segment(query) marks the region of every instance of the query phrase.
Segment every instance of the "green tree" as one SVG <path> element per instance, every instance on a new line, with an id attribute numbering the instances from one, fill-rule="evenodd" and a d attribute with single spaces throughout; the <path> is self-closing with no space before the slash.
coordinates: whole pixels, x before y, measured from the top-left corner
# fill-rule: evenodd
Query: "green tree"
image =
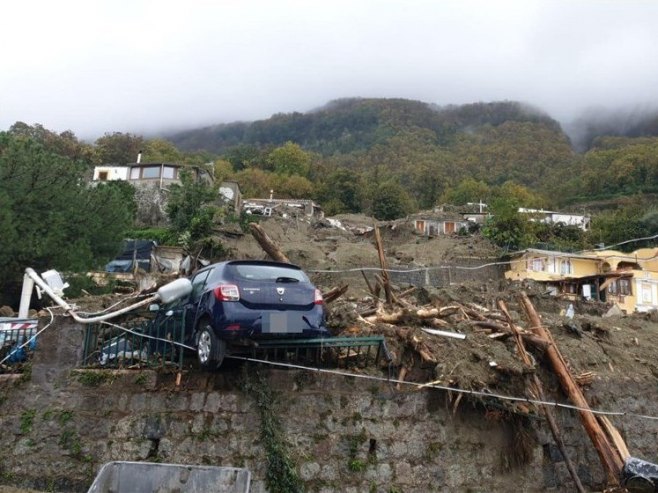
<path id="1" fill-rule="evenodd" d="M 308 176 L 311 163 L 311 158 L 310 154 L 304 151 L 298 144 L 288 141 L 282 146 L 276 148 L 269 153 L 267 160 L 271 168 L 276 174 L 289 176 L 290 175 Z"/>
<path id="2" fill-rule="evenodd" d="M 312 182 L 303 176 L 295 175 L 288 176 L 284 175 L 275 175 L 273 178 L 273 189 L 276 197 L 279 198 L 306 199 L 310 199 L 314 194 L 314 186 Z"/>
<path id="3" fill-rule="evenodd" d="M 0 132 L 0 225 L 2 229 L 0 241 L 0 292 L 10 297 L 15 294 L 23 269 L 32 267 L 39 271 L 51 268 L 67 271 L 78 271 L 101 266 L 115 254 L 120 245 L 124 231 L 130 226 L 133 205 L 126 199 L 126 194 L 113 186 L 87 187 L 83 179 L 86 165 L 49 151 L 32 137 Z"/>
<path id="4" fill-rule="evenodd" d="M 216 199 L 215 189 L 202 182 L 196 182 L 190 174 L 182 171 L 181 178 L 182 185 L 173 185 L 169 188 L 170 193 L 167 205 L 167 212 L 173 229 L 177 234 L 189 233 L 190 239 L 194 241 L 210 234 L 212 226 L 212 222 L 216 208 L 210 204 Z"/>
<path id="5" fill-rule="evenodd" d="M 21 122 L 17 122 L 9 128 L 8 133 L 14 136 L 28 138 L 33 140 L 39 143 L 50 152 L 74 160 L 80 160 L 90 164 L 99 162 L 95 150 L 92 146 L 78 140 L 74 133 L 69 130 L 59 133 L 51 131 L 38 124 L 31 126 Z"/>
<path id="6" fill-rule="evenodd" d="M 320 187 L 318 194 L 318 198 L 327 214 L 332 215 L 350 212 L 361 212 L 364 198 L 364 186 L 362 178 L 357 172 L 345 168 L 341 168 L 330 173 Z"/>
<path id="7" fill-rule="evenodd" d="M 602 243 L 610 246 L 622 243 L 617 249 L 629 252 L 646 245 L 640 242 L 624 243 L 628 240 L 647 237 L 658 233 L 652 221 L 651 211 L 647 211 L 641 196 L 626 201 L 624 205 L 617 209 L 603 212 L 594 216 L 588 236 L 591 243 L 596 244 Z"/>
<path id="8" fill-rule="evenodd" d="M 142 162 L 159 163 L 182 163 L 184 159 L 183 154 L 170 142 L 164 139 L 156 138 L 146 142 L 143 155 Z"/>
<path id="9" fill-rule="evenodd" d="M 372 197 L 372 212 L 375 218 L 381 220 L 390 220 L 403 217 L 413 209 L 413 201 L 407 192 L 399 183 L 393 182 L 386 182 L 376 188 Z"/>
<path id="10" fill-rule="evenodd" d="M 140 151 L 144 150 L 145 144 L 145 139 L 141 136 L 128 133 L 115 132 L 111 133 L 106 133 L 95 141 L 95 146 L 99 161 L 104 164 L 110 164 L 110 163 L 122 165 L 135 162 Z"/>
<path id="11" fill-rule="evenodd" d="M 239 172 L 244 169 L 250 168 L 261 161 L 265 161 L 262 151 L 254 145 L 243 145 L 245 144 L 229 148 L 222 157 L 229 162 L 230 162 L 234 170 Z"/>
<path id="12" fill-rule="evenodd" d="M 531 208 L 536 208 L 545 207 L 546 202 L 542 196 L 532 191 L 527 187 L 512 181 L 508 181 L 499 187 L 495 187 L 492 191 L 492 197 L 506 199 L 508 200 L 513 199 L 520 207 Z"/>
<path id="13" fill-rule="evenodd" d="M 518 199 L 511 197 L 509 198 L 498 198 L 493 200 L 489 209 L 492 214 L 486 222 L 482 231 L 483 235 L 488 238 L 494 243 L 509 250 L 521 249 L 530 246 L 536 242 L 536 238 L 533 233 L 532 223 L 526 216 L 518 212 L 519 204 Z"/>
<path id="14" fill-rule="evenodd" d="M 441 203 L 457 205 L 463 205 L 472 202 L 478 202 L 482 200 L 488 200 L 491 193 L 491 188 L 484 182 L 470 177 L 461 181 L 457 186 L 446 191 L 440 198 Z"/>
<path id="15" fill-rule="evenodd" d="M 234 174 L 232 179 L 238 182 L 243 196 L 247 198 L 264 198 L 269 197 L 270 190 L 273 190 L 274 182 L 274 178 L 272 174 L 257 168 L 246 168 Z"/>
<path id="16" fill-rule="evenodd" d="M 215 184 L 219 185 L 223 181 L 230 178 L 233 173 L 234 173 L 234 169 L 230 161 L 219 159 L 214 161 L 213 168 Z"/>

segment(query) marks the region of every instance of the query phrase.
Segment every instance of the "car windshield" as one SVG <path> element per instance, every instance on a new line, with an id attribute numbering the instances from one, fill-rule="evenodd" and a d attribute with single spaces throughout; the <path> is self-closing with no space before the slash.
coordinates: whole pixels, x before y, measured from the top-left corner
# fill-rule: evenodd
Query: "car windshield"
<path id="1" fill-rule="evenodd" d="M 291 268 L 272 265 L 240 264 L 235 264 L 227 266 L 232 278 L 240 280 L 270 280 L 274 281 L 279 280 L 283 282 L 308 282 L 309 280 L 303 271 Z"/>

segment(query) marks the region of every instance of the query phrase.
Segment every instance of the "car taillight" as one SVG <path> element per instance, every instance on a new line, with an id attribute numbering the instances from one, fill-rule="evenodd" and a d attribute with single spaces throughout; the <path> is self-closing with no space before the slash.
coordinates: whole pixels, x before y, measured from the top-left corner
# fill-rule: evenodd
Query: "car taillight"
<path id="1" fill-rule="evenodd" d="M 315 295 L 314 304 L 324 304 L 324 302 L 322 294 L 320 290 L 319 289 L 315 289 Z"/>
<path id="2" fill-rule="evenodd" d="M 229 284 L 224 284 L 215 288 L 214 291 L 215 298 L 219 301 L 240 301 L 240 296 L 238 286 Z"/>

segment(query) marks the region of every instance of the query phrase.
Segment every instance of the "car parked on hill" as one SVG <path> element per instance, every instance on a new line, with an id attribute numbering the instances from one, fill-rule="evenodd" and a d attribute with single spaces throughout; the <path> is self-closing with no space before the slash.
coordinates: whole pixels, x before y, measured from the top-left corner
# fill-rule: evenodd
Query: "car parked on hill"
<path id="1" fill-rule="evenodd" d="M 330 337 L 325 322 L 325 310 L 322 295 L 301 268 L 292 264 L 268 261 L 234 260 L 210 265 L 198 271 L 192 278 L 192 292 L 183 303 L 184 319 L 186 333 L 196 349 L 199 362 L 204 368 L 217 368 L 222 362 L 229 348 L 243 347 L 257 339 Z"/>

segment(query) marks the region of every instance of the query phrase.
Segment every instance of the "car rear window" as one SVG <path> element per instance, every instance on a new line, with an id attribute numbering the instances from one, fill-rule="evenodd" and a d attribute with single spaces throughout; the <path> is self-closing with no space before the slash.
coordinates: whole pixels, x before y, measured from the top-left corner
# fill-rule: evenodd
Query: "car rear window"
<path id="1" fill-rule="evenodd" d="M 270 265 L 236 264 L 226 266 L 231 276 L 231 277 L 237 280 L 269 280 L 273 281 L 280 278 L 294 279 L 301 282 L 308 282 L 309 280 L 303 271 L 285 267 Z"/>

